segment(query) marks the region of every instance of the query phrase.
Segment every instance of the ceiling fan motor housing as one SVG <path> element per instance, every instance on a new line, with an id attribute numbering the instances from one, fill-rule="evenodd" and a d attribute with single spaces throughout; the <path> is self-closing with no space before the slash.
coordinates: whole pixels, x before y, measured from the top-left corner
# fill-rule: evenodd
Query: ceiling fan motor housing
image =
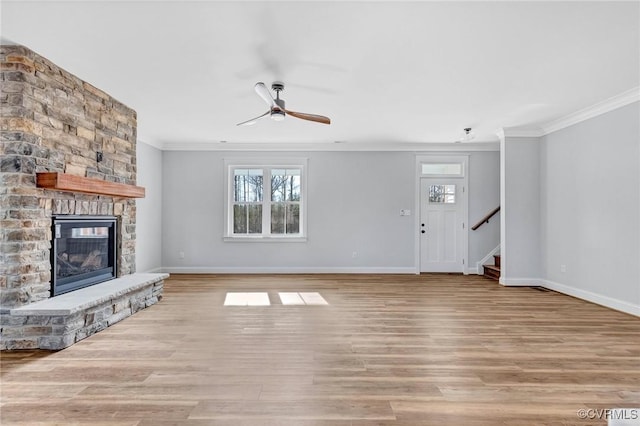
<path id="1" fill-rule="evenodd" d="M 284 100 L 279 98 L 280 91 L 284 91 L 284 84 L 281 82 L 277 81 L 272 83 L 272 90 L 276 91 L 276 96 L 274 100 L 275 104 L 281 109 L 284 117 L 285 104 Z M 272 118 L 273 116 L 273 110 L 272 112 Z"/>
<path id="2" fill-rule="evenodd" d="M 279 98 L 274 99 L 274 100 L 278 108 L 275 108 L 275 107 L 271 109 L 271 118 L 276 121 L 280 121 L 284 120 L 285 116 L 285 101 Z"/>

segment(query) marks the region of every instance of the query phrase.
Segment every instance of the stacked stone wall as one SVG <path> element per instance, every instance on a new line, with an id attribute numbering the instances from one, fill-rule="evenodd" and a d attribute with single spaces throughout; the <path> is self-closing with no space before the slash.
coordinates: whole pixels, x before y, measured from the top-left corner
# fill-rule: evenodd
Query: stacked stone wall
<path id="1" fill-rule="evenodd" d="M 68 214 L 118 215 L 118 277 L 135 272 L 135 200 L 123 198 L 47 190 L 36 188 L 36 172 L 61 172 L 132 185 L 136 183 L 136 112 L 97 88 L 73 75 L 32 51 L 22 46 L 0 46 L 0 312 L 48 298 L 50 294 L 51 275 L 49 254 L 51 237 L 51 215 Z M 97 161 L 97 152 L 102 153 L 102 161 Z"/>

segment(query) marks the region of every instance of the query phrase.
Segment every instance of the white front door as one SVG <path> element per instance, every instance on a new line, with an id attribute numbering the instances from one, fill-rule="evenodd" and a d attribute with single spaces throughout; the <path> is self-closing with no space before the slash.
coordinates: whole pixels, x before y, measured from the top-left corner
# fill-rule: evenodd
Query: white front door
<path id="1" fill-rule="evenodd" d="M 465 196 L 464 179 L 456 178 L 420 178 L 420 220 L 419 224 L 420 242 L 420 272 L 464 272 L 464 226 L 464 207 Z"/>

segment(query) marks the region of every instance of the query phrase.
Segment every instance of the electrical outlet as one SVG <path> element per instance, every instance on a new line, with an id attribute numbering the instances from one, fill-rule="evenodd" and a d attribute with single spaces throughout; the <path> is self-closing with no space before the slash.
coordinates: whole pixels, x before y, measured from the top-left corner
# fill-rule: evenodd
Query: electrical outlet
<path id="1" fill-rule="evenodd" d="M 411 210 L 407 209 L 403 209 L 400 211 L 400 215 L 403 216 L 411 216 Z"/>
<path id="2" fill-rule="evenodd" d="M 359 252 L 355 251 L 353 252 L 352 253 L 352 258 L 356 258 L 358 257 L 358 253 Z"/>
<path id="3" fill-rule="evenodd" d="M 560 264 L 560 272 L 562 273 L 566 273 L 566 269 L 567 271 L 566 265 L 562 264 L 561 266 Z"/>
<path id="4" fill-rule="evenodd" d="M 181 250 L 178 254 L 178 258 L 180 259 L 184 259 L 185 257 L 185 253 L 182 251 Z"/>

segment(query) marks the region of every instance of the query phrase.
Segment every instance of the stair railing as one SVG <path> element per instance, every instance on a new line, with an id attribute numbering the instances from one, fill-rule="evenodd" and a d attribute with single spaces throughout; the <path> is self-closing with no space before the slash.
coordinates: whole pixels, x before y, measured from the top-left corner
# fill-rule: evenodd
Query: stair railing
<path id="1" fill-rule="evenodd" d="M 475 231 L 485 223 L 488 223 L 491 218 L 499 211 L 500 211 L 500 206 L 498 206 L 490 212 L 473 226 L 472 227 L 471 229 Z"/>

